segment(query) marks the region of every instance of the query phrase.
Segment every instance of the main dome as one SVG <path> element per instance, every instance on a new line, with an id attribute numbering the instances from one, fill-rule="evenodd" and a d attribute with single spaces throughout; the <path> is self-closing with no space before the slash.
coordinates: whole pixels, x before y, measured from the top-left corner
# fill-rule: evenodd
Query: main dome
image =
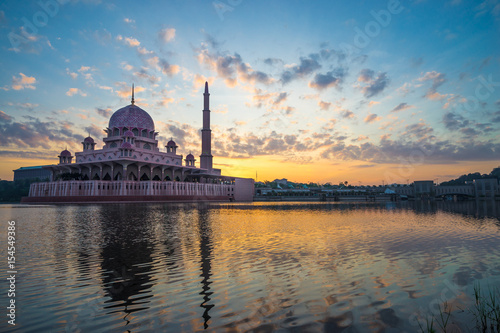
<path id="1" fill-rule="evenodd" d="M 153 119 L 151 117 L 147 112 L 135 105 L 131 104 L 120 109 L 114 112 L 109 121 L 109 125 L 108 126 L 110 129 L 115 127 L 120 128 L 126 127 L 129 129 L 137 128 L 140 129 L 145 129 L 149 130 L 154 131 L 155 128 Z"/>

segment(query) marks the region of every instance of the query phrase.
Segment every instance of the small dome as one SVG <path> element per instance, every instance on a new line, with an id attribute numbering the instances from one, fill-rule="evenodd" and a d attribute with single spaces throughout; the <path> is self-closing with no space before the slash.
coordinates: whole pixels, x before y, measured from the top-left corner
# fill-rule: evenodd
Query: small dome
<path id="1" fill-rule="evenodd" d="M 125 127 L 130 128 L 135 128 L 146 129 L 153 132 L 155 128 L 153 119 L 151 117 L 147 112 L 140 108 L 135 105 L 131 104 L 120 109 L 115 112 L 110 118 L 108 127 L 111 129 L 114 128 L 121 128 Z"/>
<path id="2" fill-rule="evenodd" d="M 167 147 L 177 147 L 176 143 L 172 140 L 171 140 L 167 143 Z"/>
<path id="3" fill-rule="evenodd" d="M 121 146 L 121 148 L 128 149 L 132 149 L 133 147 L 130 143 L 126 142 L 124 142 Z"/>
<path id="4" fill-rule="evenodd" d="M 63 150 L 60 154 L 61 157 L 70 157 L 71 155 L 71 153 L 67 150 Z"/>
<path id="5" fill-rule="evenodd" d="M 193 155 L 191 154 L 189 154 L 186 156 L 186 160 L 194 160 L 195 159 Z"/>
<path id="6" fill-rule="evenodd" d="M 91 137 L 89 136 L 84 139 L 84 143 L 94 143 L 94 139 Z"/>
<path id="7" fill-rule="evenodd" d="M 125 132 L 123 136 L 128 137 L 133 137 L 135 136 L 133 132 L 129 130 Z"/>

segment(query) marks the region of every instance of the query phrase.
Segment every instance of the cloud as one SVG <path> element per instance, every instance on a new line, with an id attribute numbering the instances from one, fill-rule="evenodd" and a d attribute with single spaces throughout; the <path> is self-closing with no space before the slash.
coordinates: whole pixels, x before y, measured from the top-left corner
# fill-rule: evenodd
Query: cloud
<path id="1" fill-rule="evenodd" d="M 65 146 L 69 143 L 78 142 L 83 140 L 83 136 L 75 133 L 71 130 L 75 127 L 73 123 L 56 121 L 42 122 L 38 118 L 30 117 L 26 117 L 28 121 L 20 122 L 16 122 L 0 123 L 0 146 L 13 148 L 28 149 L 28 148 L 35 149 L 40 147 L 44 149 L 51 149 L 53 145 Z"/>
<path id="2" fill-rule="evenodd" d="M 13 118 L 11 116 L 0 110 L 0 122 L 8 122 L 12 121 Z"/>
<path id="3" fill-rule="evenodd" d="M 332 103 L 323 101 L 319 101 L 318 104 L 321 110 L 328 111 Z"/>
<path id="4" fill-rule="evenodd" d="M 445 75 L 445 74 L 434 71 L 430 72 L 428 72 L 424 75 L 416 80 L 423 82 L 432 80 L 432 85 L 428 90 L 425 95 L 425 97 L 431 100 L 440 100 L 444 99 L 447 95 L 446 94 L 442 95 L 437 92 L 437 88 L 439 87 L 446 82 Z"/>
<path id="5" fill-rule="evenodd" d="M 18 109 L 30 111 L 33 111 L 35 108 L 39 106 L 39 104 L 34 104 L 32 103 L 26 102 L 24 103 L 16 103 L 15 106 Z M 10 102 L 9 105 L 12 105 Z"/>
<path id="6" fill-rule="evenodd" d="M 96 112 L 103 117 L 107 119 L 109 119 L 113 113 L 111 108 L 101 109 L 103 108 L 96 108 Z"/>
<path id="7" fill-rule="evenodd" d="M 369 83 L 372 81 L 375 74 L 375 73 L 373 70 L 369 69 L 362 69 L 359 74 L 358 79 L 358 81 L 362 82 Z"/>
<path id="8" fill-rule="evenodd" d="M 448 130 L 455 131 L 457 130 L 468 126 L 471 125 L 471 122 L 460 115 L 452 112 L 447 112 L 443 117 L 443 122 L 445 126 Z"/>
<path id="9" fill-rule="evenodd" d="M 264 58 L 264 63 L 271 66 L 280 65 L 282 65 L 284 63 L 282 59 L 276 58 L 266 58 L 265 60 Z"/>
<path id="10" fill-rule="evenodd" d="M 138 47 L 140 44 L 140 42 L 136 39 L 132 37 L 123 37 L 120 35 L 119 34 L 116 38 L 117 40 L 122 42 L 130 47 Z"/>
<path id="11" fill-rule="evenodd" d="M 66 93 L 67 96 L 75 96 L 73 95 L 78 94 L 85 97 L 86 96 L 88 95 L 82 91 L 78 88 L 70 88 Z"/>
<path id="12" fill-rule="evenodd" d="M 126 18 L 125 17 L 124 22 L 125 22 L 129 24 L 131 24 L 135 23 L 135 20 L 134 19 Z"/>
<path id="13" fill-rule="evenodd" d="M 168 43 L 174 40 L 175 38 L 176 33 L 176 29 L 172 28 L 167 28 L 159 31 L 158 35 L 161 41 L 165 42 L 163 43 Z"/>
<path id="14" fill-rule="evenodd" d="M 124 82 L 115 82 L 115 86 L 119 87 L 117 88 L 119 89 L 115 90 L 116 93 L 119 97 L 127 99 L 131 98 L 131 94 L 132 88 L 131 86 Z M 141 86 L 136 85 L 134 89 L 136 96 L 136 100 L 137 98 L 137 93 L 141 93 L 139 92 L 145 91 L 145 88 Z"/>
<path id="15" fill-rule="evenodd" d="M 134 73 L 133 75 L 136 77 L 141 78 L 146 80 L 153 85 L 161 81 L 161 77 L 153 75 L 150 75 L 144 68 L 139 71 Z"/>
<path id="16" fill-rule="evenodd" d="M 169 64 L 169 62 L 164 59 L 160 59 L 159 65 L 163 73 L 169 76 L 172 76 L 180 72 L 180 67 L 177 65 L 173 65 Z"/>
<path id="17" fill-rule="evenodd" d="M 204 87 L 205 82 L 209 82 L 208 83 L 210 87 L 213 83 L 215 79 L 214 77 L 206 77 L 202 75 L 198 74 L 195 74 L 193 80 L 193 89 L 196 93 L 200 88 Z"/>
<path id="18" fill-rule="evenodd" d="M 288 69 L 284 71 L 281 75 L 281 80 L 284 85 L 290 82 L 299 78 L 302 78 L 312 73 L 316 70 L 322 67 L 317 60 L 310 58 L 300 57 L 300 64 L 296 66 L 296 64 L 288 66 Z"/>
<path id="19" fill-rule="evenodd" d="M 346 76 L 346 72 L 343 68 L 339 68 L 335 70 L 328 72 L 325 74 L 319 74 L 321 73 L 316 74 L 313 80 L 309 83 L 309 87 L 314 88 L 318 90 L 322 90 L 326 88 L 333 87 L 337 87 L 342 81 L 342 79 Z"/>
<path id="20" fill-rule="evenodd" d="M 393 112 L 397 112 L 412 108 L 416 107 L 412 105 L 408 105 L 407 103 L 400 103 L 400 104 L 395 107 L 395 108 L 390 111 Z"/>
<path id="21" fill-rule="evenodd" d="M 387 73 L 380 73 L 375 78 L 375 72 L 370 69 L 364 69 L 359 72 L 358 81 L 366 84 L 360 87 L 362 92 L 367 99 L 378 94 L 382 92 L 386 88 L 389 83 L 389 78 L 387 77 Z"/>
<path id="22" fill-rule="evenodd" d="M 341 113 L 341 117 L 345 119 L 350 119 L 355 117 L 354 113 L 352 111 L 348 110 L 342 110 Z"/>
<path id="23" fill-rule="evenodd" d="M 288 93 L 284 92 L 279 93 L 277 92 L 268 92 L 261 89 L 254 89 L 254 95 L 252 98 L 253 105 L 260 109 L 263 106 L 268 106 L 272 109 L 276 109 L 276 105 L 277 106 L 285 101 L 288 97 Z"/>
<path id="24" fill-rule="evenodd" d="M 253 85 L 257 83 L 261 83 L 266 85 L 270 84 L 274 81 L 271 76 L 263 72 L 254 70 L 249 64 L 244 62 L 240 55 L 236 53 L 232 55 L 218 51 L 214 52 L 209 51 L 206 47 L 201 49 L 197 49 L 198 54 L 197 58 L 199 63 L 205 65 L 207 68 L 216 72 L 218 77 L 223 78 L 225 83 L 229 87 L 233 87 L 241 83 L 245 83 Z"/>
<path id="25" fill-rule="evenodd" d="M 373 123 L 373 122 L 381 120 L 381 116 L 380 118 L 377 114 L 369 114 L 369 115 L 365 117 L 364 122 L 369 123 Z"/>
<path id="26" fill-rule="evenodd" d="M 36 83 L 36 78 L 27 76 L 23 73 L 19 73 L 20 77 L 13 76 L 12 83 L 12 89 L 16 90 L 31 89 L 36 89 L 35 85 Z"/>
<path id="27" fill-rule="evenodd" d="M 500 111 L 495 111 L 497 112 L 493 113 L 493 118 L 491 118 L 491 122 L 496 123 L 500 123 Z"/>
<path id="28" fill-rule="evenodd" d="M 102 128 L 101 127 L 94 124 L 91 124 L 91 125 L 84 128 L 85 131 L 88 135 L 96 137 L 102 137 L 104 132 Z"/>
<path id="29" fill-rule="evenodd" d="M 70 68 L 66 68 L 66 72 L 73 80 L 77 79 L 78 75 L 78 73 L 72 72 L 68 69 Z"/>

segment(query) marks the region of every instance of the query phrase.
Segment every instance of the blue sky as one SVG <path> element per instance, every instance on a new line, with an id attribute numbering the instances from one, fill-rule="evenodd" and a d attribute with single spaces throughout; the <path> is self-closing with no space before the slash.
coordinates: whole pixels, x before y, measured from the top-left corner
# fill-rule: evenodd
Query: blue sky
<path id="1" fill-rule="evenodd" d="M 271 180 L 283 176 L 300 181 L 335 182 L 348 179 L 354 182 L 376 183 L 425 178 L 443 180 L 467 172 L 487 172 L 499 164 L 500 140 L 498 133 L 500 120 L 500 0 L 475 1 L 457 0 L 441 1 L 275 1 L 271 2 L 242 0 L 208 1 L 79 1 L 73 0 L 9 1 L 0 4 L 0 152 L 3 160 L 0 179 L 12 179 L 12 169 L 22 166 L 57 163 L 56 155 L 67 146 L 73 153 L 80 150 L 80 142 L 89 133 L 99 141 L 112 113 L 130 102 L 130 85 L 135 82 L 137 104 L 149 112 L 155 121 L 162 147 L 171 136 L 179 144 L 181 153 L 199 155 L 203 82 L 207 79 L 210 84 L 215 163 L 228 173 L 250 177 L 259 171 L 259 178 Z"/>

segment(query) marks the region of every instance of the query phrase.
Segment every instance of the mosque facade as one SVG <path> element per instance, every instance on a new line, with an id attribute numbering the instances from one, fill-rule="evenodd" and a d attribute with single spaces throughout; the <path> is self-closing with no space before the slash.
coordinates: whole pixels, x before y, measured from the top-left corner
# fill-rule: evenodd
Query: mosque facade
<path id="1" fill-rule="evenodd" d="M 93 137 L 87 136 L 82 143 L 82 151 L 73 154 L 65 149 L 59 155 L 59 164 L 42 167 L 50 172 L 50 181 L 31 184 L 29 196 L 24 198 L 22 202 L 85 202 L 106 201 L 110 202 L 133 201 L 251 201 L 253 197 L 254 180 L 244 178 L 223 176 L 220 169 L 213 168 L 213 157 L 211 151 L 211 141 L 210 116 L 208 83 L 206 81 L 204 90 L 203 126 L 201 130 L 201 147 L 200 164 L 198 168 L 196 158 L 190 153 L 186 156 L 178 153 L 178 146 L 172 138 L 162 150 L 157 139 L 159 133 L 155 129 L 154 121 L 147 112 L 135 104 L 133 87 L 131 104 L 120 109 L 113 113 L 106 128 L 102 149 L 95 149 L 96 143 Z"/>

